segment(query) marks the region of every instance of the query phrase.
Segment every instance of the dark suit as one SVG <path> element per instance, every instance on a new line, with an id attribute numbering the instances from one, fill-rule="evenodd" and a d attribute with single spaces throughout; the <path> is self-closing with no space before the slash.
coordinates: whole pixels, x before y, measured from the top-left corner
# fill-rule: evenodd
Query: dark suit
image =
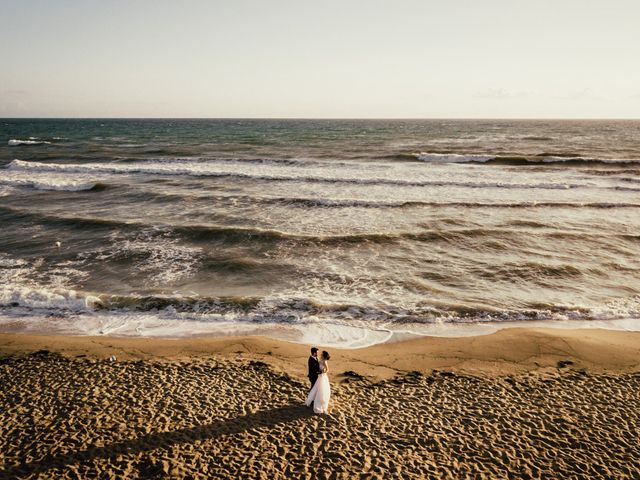
<path id="1" fill-rule="evenodd" d="M 308 360 L 308 377 L 310 381 L 312 388 L 315 383 L 318 377 L 320 369 L 319 362 L 317 358 L 311 355 Z"/>

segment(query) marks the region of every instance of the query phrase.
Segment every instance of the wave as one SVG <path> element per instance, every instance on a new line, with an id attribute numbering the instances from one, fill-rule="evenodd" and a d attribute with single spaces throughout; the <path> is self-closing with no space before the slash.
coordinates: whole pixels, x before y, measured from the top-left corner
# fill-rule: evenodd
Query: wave
<path id="1" fill-rule="evenodd" d="M 211 156 L 155 156 L 150 158 L 130 156 L 117 156 L 105 157 L 105 160 L 112 159 L 119 163 L 125 164 L 138 163 L 142 160 L 154 164 L 190 165 L 191 164 L 203 166 L 212 166 L 216 164 L 241 166 L 244 165 L 265 166 L 310 167 L 332 168 L 333 167 L 354 167 L 354 163 L 345 161 L 331 160 L 323 160 L 316 158 L 306 158 L 298 157 L 294 158 L 284 157 L 233 157 Z M 388 168 L 388 165 L 378 164 L 378 168 Z M 366 159 L 370 160 L 370 157 L 359 158 L 359 160 Z M 78 160 L 84 160 L 80 156 Z M 371 162 L 366 165 L 371 166 Z"/>
<path id="2" fill-rule="evenodd" d="M 30 212 L 0 205 L 0 211 L 14 220 L 27 220 L 46 225 L 72 227 L 83 229 L 134 230 L 138 231 L 153 228 L 159 232 L 168 230 L 192 241 L 226 240 L 235 241 L 247 240 L 252 242 L 263 241 L 295 240 L 301 242 L 308 242 L 328 244 L 335 243 L 358 243 L 362 242 L 387 243 L 401 239 L 424 240 L 422 241 L 434 240 L 456 235 L 478 236 L 488 232 L 483 229 L 473 229 L 450 231 L 397 232 L 387 233 L 369 233 L 338 235 L 304 235 L 260 228 L 214 225 L 203 225 L 199 224 L 189 225 L 151 225 L 138 222 L 126 222 L 113 219 L 99 218 L 85 218 L 77 216 L 69 217 L 36 212 Z"/>
<path id="3" fill-rule="evenodd" d="M 31 212 L 6 206 L 0 206 L 0 212 L 4 217 L 4 221 L 26 221 L 49 226 L 58 226 L 74 228 L 85 230 L 102 230 L 145 231 L 151 229 L 157 233 L 174 233 L 193 241 L 206 241 L 214 239 L 224 241 L 271 241 L 289 239 L 316 239 L 321 240 L 326 237 L 304 236 L 273 230 L 245 227 L 214 225 L 203 225 L 199 224 L 189 225 L 148 224 L 134 221 L 128 222 L 115 219 L 89 217 L 53 215 L 42 212 Z"/>
<path id="4" fill-rule="evenodd" d="M 523 140 L 539 141 L 544 142 L 548 141 L 552 141 L 555 139 L 552 137 L 546 136 L 526 135 L 528 136 L 519 137 Z"/>
<path id="5" fill-rule="evenodd" d="M 483 163 L 495 159 L 495 156 L 489 155 L 479 155 L 477 154 L 473 155 L 449 153 L 428 153 L 423 152 L 412 154 L 413 157 L 425 162 L 438 163 L 467 163 L 471 162 L 478 163 Z"/>
<path id="6" fill-rule="evenodd" d="M 562 202 L 525 202 L 503 203 L 477 202 L 441 202 L 407 201 L 391 202 L 350 199 L 322 199 L 287 197 L 243 197 L 249 201 L 255 201 L 266 204 L 279 204 L 315 208 L 341 208 L 404 209 L 416 207 L 444 208 L 511 209 L 541 209 L 546 208 L 589 209 L 640 208 L 640 203 L 591 202 L 578 203 Z"/>
<path id="7" fill-rule="evenodd" d="M 31 162 L 15 159 L 6 168 L 13 171 L 24 171 L 70 173 L 140 174 L 232 178 L 268 181 L 332 183 L 333 184 L 383 185 L 414 187 L 455 186 L 467 188 L 542 189 L 564 189 L 579 188 L 585 186 L 580 184 L 550 183 L 520 184 L 501 182 L 441 181 L 435 180 L 407 180 L 398 178 L 372 177 L 364 176 L 356 177 L 330 176 L 322 169 L 315 169 L 315 175 L 308 175 L 304 170 L 300 171 L 284 170 L 280 168 L 265 168 L 252 171 L 230 168 L 235 166 L 214 165 L 205 163 L 169 162 L 159 162 L 155 161 L 142 163 L 118 164 L 114 163 L 70 164 L 62 164 Z M 360 170 L 357 174 L 367 174 Z"/>
<path id="8" fill-rule="evenodd" d="M 2 186 L 4 187 L 0 188 L 0 197 L 3 197 L 11 195 L 14 193 L 15 193 L 15 189 L 10 186 Z"/>
<path id="9" fill-rule="evenodd" d="M 260 228 L 217 225 L 203 225 L 199 224 L 187 225 L 153 225 L 137 222 L 126 222 L 113 219 L 99 218 L 68 217 L 37 212 L 30 212 L 0 205 L 0 212 L 15 220 L 27 220 L 46 225 L 72 227 L 83 229 L 135 230 L 140 231 L 152 228 L 158 232 L 172 232 L 192 241 L 226 240 L 233 241 L 272 241 L 291 240 L 295 241 L 325 244 L 360 243 L 366 242 L 384 244 L 404 239 L 419 241 L 427 241 L 450 240 L 462 237 L 476 237 L 489 236 L 495 234 L 505 235 L 514 232 L 507 229 L 494 229 L 472 228 L 442 231 L 443 230 L 430 230 L 411 232 L 402 231 L 396 232 L 364 233 L 337 235 L 307 235 Z"/>
<path id="10" fill-rule="evenodd" d="M 35 139 L 36 138 L 31 138 L 27 140 L 19 139 L 11 139 L 8 141 L 8 145 L 11 146 L 17 146 L 36 145 L 51 144 L 51 142 L 50 141 Z"/>
<path id="11" fill-rule="evenodd" d="M 590 175 L 603 176 L 608 176 L 631 175 L 636 175 L 640 174 L 640 168 L 627 168 L 619 167 L 612 170 L 608 169 L 601 169 L 603 168 L 595 169 L 583 170 L 582 172 L 586 173 Z"/>
<path id="12" fill-rule="evenodd" d="M 640 164 L 640 159 L 631 159 L 615 158 L 611 159 L 599 158 L 583 157 L 579 155 L 559 153 L 542 153 L 534 155 L 499 155 L 477 154 L 435 153 L 421 152 L 420 153 L 402 154 L 400 158 L 407 158 L 412 157 L 418 160 L 429 163 L 469 163 L 519 166 L 532 165 L 564 164 L 567 165 L 585 165 L 602 164 L 613 165 L 618 164 L 623 165 L 636 164 Z"/>
<path id="13" fill-rule="evenodd" d="M 45 174 L 30 174 L 26 175 L 22 172 L 0 171 L 0 185 L 5 185 L 11 187 L 15 187 L 32 188 L 37 190 L 60 191 L 77 191 L 102 190 L 107 187 L 105 184 L 97 181 L 91 180 L 68 178 L 68 176 Z"/>
<path id="14" fill-rule="evenodd" d="M 545 279 L 570 279 L 584 276 L 585 272 L 573 265 L 569 264 L 550 264 L 532 261 L 522 263 L 510 262 L 500 266 L 495 266 L 483 272 L 476 272 L 481 277 L 497 281 L 501 280 L 516 281 L 522 280 L 529 281 L 535 281 Z M 601 272 L 590 271 L 591 275 L 592 274 Z"/>
<path id="15" fill-rule="evenodd" d="M 150 224 L 139 222 L 128 222 L 115 219 L 83 217 L 69 217 L 35 212 L 31 212 L 0 205 L 0 213 L 6 222 L 15 222 L 24 221 L 47 226 L 71 228 L 83 230 L 114 232 L 152 232 L 158 235 L 167 234 L 176 235 L 184 240 L 197 243 L 213 241 L 231 245 L 244 244 L 258 245 L 288 242 L 309 247 L 313 246 L 354 245 L 364 244 L 389 245 L 404 241 L 426 243 L 453 243 L 468 242 L 478 238 L 487 243 L 492 239 L 503 241 L 522 236 L 522 231 L 518 227 L 541 229 L 541 225 L 513 225 L 497 228 L 481 228 L 429 229 L 413 231 L 368 232 L 364 233 L 315 235 L 311 234 L 303 234 L 270 229 L 224 225 L 205 225 L 201 224 L 183 225 Z M 580 240 L 586 242 L 604 238 L 617 239 L 629 242 L 637 242 L 638 236 L 629 234 L 607 235 L 593 233 L 589 234 L 566 231 L 535 231 L 535 235 L 558 239 Z"/>
<path id="16" fill-rule="evenodd" d="M 62 182 L 54 180 L 45 181 L 27 180 L 22 180 L 18 179 L 14 180 L 0 178 L 0 184 L 17 187 L 28 187 L 38 190 L 61 191 L 67 191 L 71 192 L 76 191 L 98 191 L 106 188 L 105 184 L 98 182 L 79 183 L 77 182 Z"/>
<path id="17" fill-rule="evenodd" d="M 640 178 L 626 177 L 622 177 L 617 179 L 620 181 L 631 183 L 640 183 Z"/>
<path id="18" fill-rule="evenodd" d="M 223 296 L 217 297 L 168 295 L 115 295 L 58 288 L 32 287 L 21 285 L 3 285 L 0 289 L 0 311 L 12 311 L 22 316 L 33 310 L 50 315 L 81 314 L 90 314 L 94 312 L 106 312 L 116 314 L 137 313 L 153 313 L 159 318 L 167 319 L 201 321 L 225 321 L 260 323 L 274 322 L 283 325 L 299 325 L 324 319 L 341 320 L 348 323 L 363 322 L 372 327 L 412 324 L 471 323 L 490 323 L 560 320 L 595 320 L 629 318 L 640 318 L 640 299 L 636 297 L 619 300 L 597 308 L 546 304 L 534 304 L 522 309 L 494 309 L 461 305 L 415 305 L 411 307 L 387 306 L 383 308 L 372 305 L 321 302 L 312 298 L 286 297 Z"/>
<path id="19" fill-rule="evenodd" d="M 188 192 L 176 193 L 150 191 L 123 192 L 125 198 L 135 201 L 153 201 L 158 203 L 188 200 L 193 201 L 214 202 L 218 204 L 231 203 L 236 206 L 241 202 L 251 205 L 278 206 L 295 208 L 328 209 L 345 209 L 349 208 L 368 209 L 402 209 L 421 208 L 444 209 L 450 208 L 479 209 L 543 209 L 547 208 L 568 209 L 605 209 L 640 208 L 640 203 L 620 202 L 509 202 L 500 203 L 496 202 L 466 202 L 460 201 L 448 202 L 444 201 L 439 202 L 412 200 L 387 201 L 343 198 L 285 197 L 254 196 L 248 195 L 219 195 L 202 193 L 192 194 Z M 107 188 L 106 184 L 98 182 L 92 190 L 99 190 Z M 619 189 L 624 187 L 614 187 Z"/>
<path id="20" fill-rule="evenodd" d="M 88 294 L 83 294 L 73 290 L 38 287 L 32 287 L 21 285 L 5 285 L 0 288 L 0 306 L 5 307 L 20 307 L 32 309 L 43 309 L 52 312 L 66 311 L 69 312 L 85 312 L 90 311 L 96 306 L 100 304 L 99 299 Z"/>
<path id="21" fill-rule="evenodd" d="M 352 164 L 345 162 L 333 162 L 319 161 L 315 159 L 283 158 L 271 158 L 249 157 L 194 157 L 179 159 L 172 157 L 157 160 L 161 161 L 167 161 L 171 162 L 180 161 L 200 161 L 237 164 L 272 165 L 299 166 L 320 165 L 343 166 L 351 166 Z"/>

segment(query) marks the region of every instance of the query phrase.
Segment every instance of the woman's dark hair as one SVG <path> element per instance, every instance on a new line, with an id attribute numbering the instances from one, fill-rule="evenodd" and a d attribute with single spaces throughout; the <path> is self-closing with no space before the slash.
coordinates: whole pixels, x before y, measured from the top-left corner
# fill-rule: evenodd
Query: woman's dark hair
<path id="1" fill-rule="evenodd" d="M 322 355 L 323 359 L 328 360 L 330 359 L 330 354 L 326 351 L 322 351 Z"/>

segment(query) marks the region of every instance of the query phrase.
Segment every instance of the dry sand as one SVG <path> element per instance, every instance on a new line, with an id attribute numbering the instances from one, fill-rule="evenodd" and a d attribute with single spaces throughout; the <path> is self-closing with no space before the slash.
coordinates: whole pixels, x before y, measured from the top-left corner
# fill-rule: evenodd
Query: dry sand
<path id="1" fill-rule="evenodd" d="M 640 333 L 588 330 L 512 329 L 485 336 L 461 338 L 425 338 L 355 350 L 331 349 L 332 413 L 318 417 L 301 405 L 309 388 L 304 375 L 308 347 L 259 337 L 160 340 L 101 337 L 57 337 L 0 334 L 0 478 L 551 478 L 640 478 Z"/>

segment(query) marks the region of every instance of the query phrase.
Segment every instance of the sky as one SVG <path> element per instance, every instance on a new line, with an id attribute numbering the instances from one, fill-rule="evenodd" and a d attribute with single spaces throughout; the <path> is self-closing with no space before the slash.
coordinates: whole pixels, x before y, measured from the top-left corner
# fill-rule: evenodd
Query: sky
<path id="1" fill-rule="evenodd" d="M 636 0 L 322 0 L 174 0 L 0 0 L 0 117 L 88 117 L 437 118 L 640 118 L 640 2 Z"/>

